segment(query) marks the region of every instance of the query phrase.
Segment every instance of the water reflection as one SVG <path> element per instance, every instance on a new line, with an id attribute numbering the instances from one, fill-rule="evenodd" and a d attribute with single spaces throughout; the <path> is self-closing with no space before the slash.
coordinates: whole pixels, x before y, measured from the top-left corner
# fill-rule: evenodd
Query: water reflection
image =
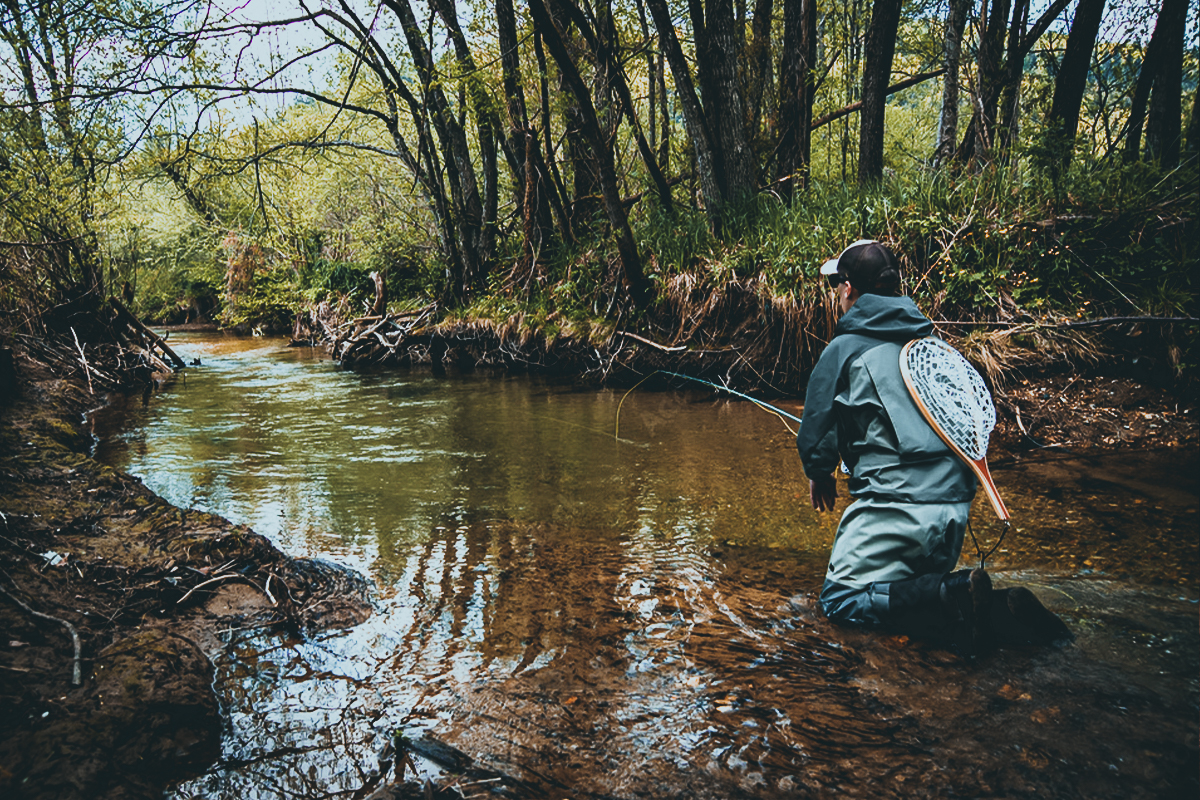
<path id="1" fill-rule="evenodd" d="M 905 641 L 832 628 L 811 608 L 837 519 L 812 514 L 790 436 L 772 416 L 702 395 L 590 392 L 523 379 L 344 373 L 320 357 L 263 340 L 196 340 L 180 343 L 181 354 L 205 363 L 154 403 L 97 419 L 101 456 L 135 473 L 175 503 L 211 510 L 252 526 L 293 554 L 331 557 L 371 575 L 379 586 L 379 613 L 359 628 L 300 642 L 257 631 L 232 631 L 219 660 L 218 686 L 230 718 L 222 762 L 176 797 L 365 797 L 379 781 L 379 755 L 395 729 L 430 732 L 501 771 L 572 796 L 736 797 L 745 796 L 1074 795 L 1080 771 L 1102 770 L 1113 781 L 1088 796 L 1164 795 L 1193 786 L 1197 681 L 1195 492 L 1156 461 L 998 460 L 995 472 L 1018 526 L 994 560 L 999 580 L 1032 583 L 1082 634 L 1067 650 L 1006 653 L 976 668 Z M 992 534 L 983 502 L 974 515 L 980 536 Z"/>

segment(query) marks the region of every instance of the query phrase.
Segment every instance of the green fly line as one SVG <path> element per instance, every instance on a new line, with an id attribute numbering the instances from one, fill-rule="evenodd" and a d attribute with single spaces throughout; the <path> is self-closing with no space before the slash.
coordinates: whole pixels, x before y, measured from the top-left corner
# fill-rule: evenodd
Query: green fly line
<path id="1" fill-rule="evenodd" d="M 708 386 L 719 391 L 723 391 L 749 401 L 763 409 L 778 416 L 792 435 L 797 433 L 787 423 L 788 418 L 800 425 L 801 418 L 765 402 L 721 384 L 715 383 L 684 374 L 662 370 L 657 370 L 646 376 L 625 393 L 618 406 L 614 431 L 614 437 L 619 439 L 619 422 L 621 410 L 626 398 L 646 381 L 658 374 L 672 376 Z"/>

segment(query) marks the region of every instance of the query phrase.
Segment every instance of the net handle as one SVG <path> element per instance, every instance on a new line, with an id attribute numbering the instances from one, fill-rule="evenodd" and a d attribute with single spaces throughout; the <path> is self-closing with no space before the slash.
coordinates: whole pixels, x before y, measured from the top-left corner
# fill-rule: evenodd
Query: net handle
<path id="1" fill-rule="evenodd" d="M 972 471 L 978 479 L 996 514 L 1006 524 L 1010 523 L 1011 517 L 992 479 L 986 463 L 986 454 L 978 459 L 972 459 L 943 429 L 930 412 L 919 392 L 911 376 L 908 361 L 909 350 L 921 339 L 915 339 L 905 344 L 900 354 L 899 364 L 902 376 L 909 393 L 923 417 L 937 434 Z"/>

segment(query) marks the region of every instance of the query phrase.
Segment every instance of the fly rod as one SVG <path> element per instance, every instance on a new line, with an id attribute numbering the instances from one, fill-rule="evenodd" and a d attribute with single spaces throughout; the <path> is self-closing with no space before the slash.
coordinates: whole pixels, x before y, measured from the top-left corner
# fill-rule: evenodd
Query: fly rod
<path id="1" fill-rule="evenodd" d="M 662 374 L 673 376 L 709 386 L 719 391 L 723 391 L 749 401 L 765 409 L 801 424 L 801 418 L 772 405 L 726 386 L 683 374 L 668 371 L 660 370 Z"/>
<path id="2" fill-rule="evenodd" d="M 679 373 L 662 370 L 657 370 L 649 374 L 627 392 L 618 405 L 615 422 L 614 435 L 619 441 L 619 429 L 621 409 L 626 398 L 642 384 L 657 374 L 662 374 L 687 380 L 708 386 L 719 391 L 723 391 L 747 400 L 763 409 L 775 414 L 780 417 L 792 420 L 799 424 L 801 418 L 765 402 L 723 385 Z"/>

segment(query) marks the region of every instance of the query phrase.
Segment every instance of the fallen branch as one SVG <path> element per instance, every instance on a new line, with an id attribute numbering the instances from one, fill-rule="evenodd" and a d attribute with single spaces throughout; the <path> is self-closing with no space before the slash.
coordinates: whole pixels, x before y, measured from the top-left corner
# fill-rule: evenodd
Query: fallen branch
<path id="1" fill-rule="evenodd" d="M 0 592 L 2 592 L 26 611 L 33 616 L 57 623 L 67 628 L 72 638 L 74 647 L 74 661 L 72 677 L 72 684 L 76 686 L 81 685 L 81 642 L 77 629 L 68 621 L 34 610 L 20 599 L 0 586 Z"/>
<path id="2" fill-rule="evenodd" d="M 616 331 L 617 334 L 637 341 L 665 352 L 679 352 L 687 350 L 687 347 L 682 345 L 678 346 L 666 346 L 632 333 L 623 331 Z"/>
<path id="3" fill-rule="evenodd" d="M 1006 327 L 1014 330 L 1038 327 L 1043 328 L 1080 328 L 1129 323 L 1190 324 L 1200 323 L 1200 318 L 1192 317 L 1121 316 L 1065 322 L 1024 322 L 968 320 L 935 320 L 934 325 L 945 325 L 991 327 Z"/>
<path id="4" fill-rule="evenodd" d="M 134 316 L 121 302 L 118 298 L 114 297 L 110 300 L 119 317 L 136 330 L 149 338 L 152 343 L 158 347 L 169 357 L 176 367 L 181 369 L 186 366 L 185 362 L 167 345 L 165 341 Z"/>
<path id="5" fill-rule="evenodd" d="M 196 591 L 210 585 L 230 579 L 240 579 L 248 583 L 263 592 L 263 589 L 256 582 L 239 573 L 227 573 L 213 578 L 196 585 L 187 592 L 177 601 L 177 605 L 181 604 L 191 596 Z M 271 597 L 269 593 L 266 593 L 269 599 Z"/>
<path id="6" fill-rule="evenodd" d="M 88 364 L 83 350 L 80 344 L 76 333 L 73 327 L 70 328 L 74 340 L 75 346 L 78 352 L 84 369 L 84 373 L 88 384 L 89 394 L 93 395 L 95 394 L 91 379 L 91 375 L 90 368 Z"/>
<path id="7" fill-rule="evenodd" d="M 936 70 L 919 74 L 891 85 L 886 90 L 885 96 L 887 96 L 941 75 L 945 73 L 945 67 Z M 812 122 L 809 130 L 815 130 L 835 120 L 861 110 L 863 101 L 858 101 L 822 116 Z"/>

